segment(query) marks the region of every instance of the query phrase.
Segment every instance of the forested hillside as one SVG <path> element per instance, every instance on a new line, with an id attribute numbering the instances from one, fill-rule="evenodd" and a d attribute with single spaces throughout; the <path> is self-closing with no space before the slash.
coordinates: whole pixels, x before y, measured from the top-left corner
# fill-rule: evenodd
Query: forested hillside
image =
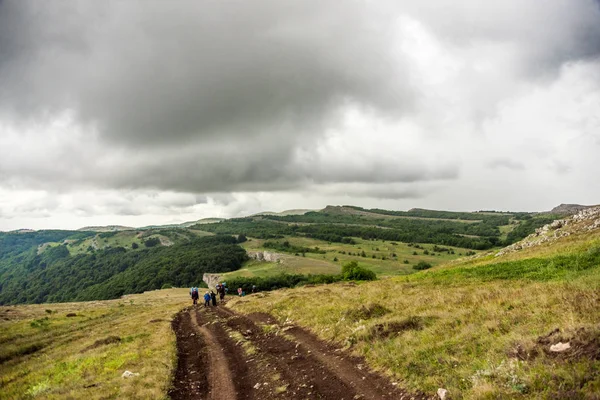
<path id="1" fill-rule="evenodd" d="M 38 254 L 38 246 L 46 240 L 63 240 L 79 233 L 69 232 L 42 232 L 37 233 L 17 234 L 2 234 L 2 251 L 0 255 L 0 304 L 58 302 L 116 298 L 124 294 L 135 293 L 172 286 L 186 286 L 200 283 L 205 272 L 226 272 L 238 269 L 247 258 L 245 250 L 238 246 L 236 238 L 229 236 L 214 236 L 194 239 L 170 246 L 151 246 L 137 250 L 120 247 L 112 247 L 91 252 L 71 255 L 66 243 L 53 246 Z M 5 245 L 13 242 L 13 246 Z"/>
<path id="2" fill-rule="evenodd" d="M 202 225 L 201 229 L 211 232 L 225 234 L 240 234 L 265 239 L 281 238 L 285 236 L 304 236 L 331 242 L 347 243 L 352 236 L 368 240 L 375 239 L 412 243 L 427 243 L 481 250 L 508 245 L 523 238 L 540 227 L 556 219 L 560 215 L 519 213 L 481 212 L 454 212 L 418 209 L 407 211 L 391 211 L 376 209 L 369 210 L 358 207 L 348 206 L 338 207 L 328 206 L 324 210 L 297 215 L 263 215 L 252 217 L 232 219 L 214 224 Z"/>
<path id="3" fill-rule="evenodd" d="M 456 248 L 457 257 L 470 252 L 461 249 L 484 250 L 510 244 L 530 234 L 538 227 L 555 219 L 556 215 L 544 214 L 485 212 L 456 212 L 416 209 L 405 211 L 393 211 L 346 206 L 329 206 L 322 210 L 302 214 L 278 215 L 266 214 L 183 227 L 172 226 L 118 230 L 113 227 L 96 227 L 94 231 L 64 231 L 58 230 L 0 233 L 0 304 L 55 302 L 115 298 L 124 294 L 137 293 L 169 286 L 184 286 L 200 283 L 203 273 L 231 272 L 240 268 L 248 255 L 236 242 L 254 237 L 254 248 L 261 250 L 258 240 L 289 238 L 290 248 L 278 248 L 286 242 L 264 242 L 264 248 L 297 255 L 318 255 L 320 260 L 302 260 L 308 274 L 321 269 L 340 268 L 341 260 L 365 262 L 367 253 L 377 273 L 394 274 L 421 260 L 427 253 L 417 255 L 416 250 L 396 243 L 441 245 Z M 434 247 L 429 250 L 437 254 L 435 260 L 424 260 L 436 264 L 442 260 Z M 347 248 L 330 247 L 330 243 L 339 243 Z M 326 255 L 319 247 L 328 249 L 331 254 Z M 371 250 L 365 242 L 376 243 Z"/>

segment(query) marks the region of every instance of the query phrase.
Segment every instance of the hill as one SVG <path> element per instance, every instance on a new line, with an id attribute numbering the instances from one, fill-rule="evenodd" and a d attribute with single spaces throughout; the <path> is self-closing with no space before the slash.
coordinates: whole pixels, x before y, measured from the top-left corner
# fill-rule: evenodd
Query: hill
<path id="1" fill-rule="evenodd" d="M 347 206 L 328 206 L 320 211 L 292 210 L 274 215 L 267 214 L 226 220 L 208 219 L 171 226 L 152 226 L 136 229 L 120 226 L 92 227 L 77 231 L 45 231 L 0 233 L 0 304 L 31 303 L 81 300 L 86 299 L 103 299 L 159 288 L 165 285 L 193 285 L 204 272 L 217 273 L 240 270 L 229 277 L 271 276 L 284 272 L 294 274 L 338 274 L 344 263 L 354 261 L 382 276 L 406 275 L 414 272 L 413 267 L 420 262 L 436 265 L 456 259 L 462 256 L 512 243 L 526 236 L 545 223 L 552 221 L 555 216 L 524 213 L 470 213 L 415 209 L 408 211 L 395 211 Z M 277 262 L 262 260 L 244 261 L 245 257 L 237 256 L 235 262 L 220 249 L 210 246 L 202 247 L 212 239 L 201 239 L 215 234 L 234 236 L 233 242 L 223 244 L 237 249 L 236 238 L 250 239 L 242 246 L 248 251 L 282 253 Z M 192 273 L 186 271 L 182 276 L 180 264 L 184 262 L 199 268 Z M 231 253 L 241 255 L 242 248 Z M 197 261 L 189 261 L 195 253 Z"/>
<path id="2" fill-rule="evenodd" d="M 477 213 L 440 211 L 419 209 L 411 211 L 393 211 L 377 209 L 367 209 L 351 206 L 328 206 L 320 211 L 313 211 L 298 215 L 260 215 L 251 217 L 230 219 L 216 224 L 205 224 L 197 228 L 214 233 L 243 235 L 264 239 L 277 239 L 285 236 L 308 237 L 329 242 L 344 243 L 355 237 L 367 240 L 374 239 L 410 243 L 426 243 L 482 250 L 514 243 L 531 233 L 537 228 L 552 221 L 561 215 L 541 215 L 530 213 Z"/>
<path id="3" fill-rule="evenodd" d="M 270 215 L 277 216 L 298 215 L 302 215 L 308 212 L 314 211 L 316 210 L 306 209 L 289 209 L 291 210 L 287 210 L 280 212 L 276 212 L 266 211 L 262 212 L 252 215 L 253 216 Z"/>
<path id="4" fill-rule="evenodd" d="M 89 226 L 78 229 L 78 231 L 84 231 L 89 232 L 87 231 L 100 232 L 108 232 L 119 231 L 132 230 L 136 228 L 134 228 L 125 226 L 115 225 L 108 225 L 106 226 Z"/>
<path id="5" fill-rule="evenodd" d="M 65 231 L 49 232 L 41 231 L 19 238 L 9 235 L 0 235 L 0 304 L 59 302 L 117 298 L 122 295 L 175 286 L 187 286 L 200 283 L 205 272 L 225 272 L 239 269 L 247 257 L 245 250 L 238 245 L 236 239 L 230 236 L 189 237 L 177 243 L 162 244 L 160 239 L 152 236 L 144 241 L 144 247 L 139 246 L 135 249 L 131 247 L 111 246 L 78 253 L 78 243 L 90 240 L 90 233 L 77 233 Z M 99 236 L 111 234 L 111 240 L 119 235 L 115 232 L 99 234 Z M 21 239 L 18 243 L 8 244 L 16 239 Z M 98 236 L 93 236 L 92 240 L 96 240 Z M 46 245 L 51 241 L 55 245 Z"/>
<path id="6" fill-rule="evenodd" d="M 403 386 L 433 394 L 440 388 L 446 388 L 451 398 L 481 399 L 486 398 L 595 398 L 600 388 L 600 246 L 600 208 L 593 208 L 540 229 L 538 236 L 555 237 L 527 247 L 531 237 L 518 244 L 516 251 L 492 251 L 488 254 L 455 261 L 415 274 L 351 286 L 343 283 L 256 294 L 232 301 L 230 306 L 241 313 L 269 313 L 281 324 L 293 322 L 309 329 L 320 338 L 351 349 L 356 354 L 365 356 L 370 367 L 390 373 Z M 560 229 L 564 232 L 554 235 Z"/>
<path id="7" fill-rule="evenodd" d="M 561 204 L 558 206 L 553 208 L 549 213 L 552 214 L 564 214 L 569 215 L 574 214 L 578 212 L 587 208 L 594 207 L 592 206 L 588 206 L 576 204 Z"/>

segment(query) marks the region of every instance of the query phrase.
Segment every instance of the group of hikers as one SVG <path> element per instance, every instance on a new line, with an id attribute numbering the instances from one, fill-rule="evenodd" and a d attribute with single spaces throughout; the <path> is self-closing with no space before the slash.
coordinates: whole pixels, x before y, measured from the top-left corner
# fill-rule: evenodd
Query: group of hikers
<path id="1" fill-rule="evenodd" d="M 228 290 L 225 282 L 216 284 L 215 290 L 218 292 L 216 293 L 212 290 L 208 291 L 207 290 L 203 296 L 204 302 L 204 306 L 208 307 L 212 304 L 213 306 L 217 306 L 217 295 L 218 293 L 220 302 L 224 302 L 225 295 Z M 199 287 L 192 287 L 190 290 L 190 296 L 192 299 L 194 305 L 198 304 L 199 296 Z"/>
<path id="2" fill-rule="evenodd" d="M 226 281 L 221 283 L 217 283 L 215 287 L 216 293 L 212 290 L 208 291 L 207 290 L 203 296 L 204 302 L 204 307 L 209 307 L 212 301 L 212 306 L 217 306 L 217 295 L 218 293 L 220 302 L 224 302 L 225 295 L 229 291 L 226 285 Z M 190 290 L 190 297 L 192 298 L 194 306 L 198 303 L 199 297 L 199 287 L 192 287 Z M 242 288 L 238 288 L 237 292 L 239 297 L 245 296 L 245 293 Z M 254 285 L 252 285 L 252 293 L 256 292 L 258 288 Z"/>

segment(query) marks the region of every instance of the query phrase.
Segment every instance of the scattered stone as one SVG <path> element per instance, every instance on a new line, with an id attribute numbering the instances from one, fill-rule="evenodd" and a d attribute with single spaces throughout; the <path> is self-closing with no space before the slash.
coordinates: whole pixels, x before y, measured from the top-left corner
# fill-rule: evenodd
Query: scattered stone
<path id="1" fill-rule="evenodd" d="M 262 384 L 258 383 L 253 386 L 254 389 L 259 389 L 261 385 Z"/>
<path id="2" fill-rule="evenodd" d="M 569 342 L 565 343 L 560 342 L 556 344 L 550 346 L 550 351 L 555 352 L 563 352 L 571 348 L 571 346 Z"/>
<path id="3" fill-rule="evenodd" d="M 568 218 L 560 220 L 556 220 L 551 223 L 539 228 L 532 234 L 528 236 L 524 239 L 505 248 L 496 253 L 496 257 L 515 252 L 524 249 L 541 245 L 547 243 L 553 242 L 563 237 L 569 236 L 573 234 L 600 229 L 600 206 L 593 206 L 582 210 L 576 214 Z"/>
<path id="4" fill-rule="evenodd" d="M 75 313 L 70 313 L 66 314 L 66 317 L 75 317 L 78 315 Z"/>
<path id="5" fill-rule="evenodd" d="M 128 378 L 135 377 L 141 375 L 138 373 L 134 373 L 127 370 L 122 374 L 122 378 Z"/>
<path id="6" fill-rule="evenodd" d="M 440 399 L 441 400 L 445 400 L 447 394 L 447 390 L 442 388 L 438 388 L 437 393 L 437 394 Z"/>

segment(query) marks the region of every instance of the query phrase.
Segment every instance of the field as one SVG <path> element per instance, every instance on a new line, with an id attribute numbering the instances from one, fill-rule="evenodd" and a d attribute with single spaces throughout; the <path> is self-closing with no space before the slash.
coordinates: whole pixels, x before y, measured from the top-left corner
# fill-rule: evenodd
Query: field
<path id="1" fill-rule="evenodd" d="M 169 325 L 173 315 L 188 303 L 187 289 L 170 289 L 128 296 L 120 300 L 0 307 L 0 361 L 2 368 L 0 383 L 0 398 L 12 399 L 23 398 L 49 399 L 84 398 L 88 399 L 127 398 L 132 399 L 165 398 L 176 358 L 175 337 Z M 140 375 L 126 380 L 120 376 L 126 369 Z"/>
<path id="2" fill-rule="evenodd" d="M 382 277 L 411 274 L 415 272 L 412 267 L 420 261 L 424 261 L 434 266 L 464 257 L 470 250 L 447 246 L 442 246 L 455 252 L 437 252 L 433 251 L 434 245 L 424 244 L 420 248 L 412 247 L 407 244 L 380 240 L 368 240 L 353 238 L 356 244 L 331 243 L 320 240 L 302 237 L 287 237 L 275 241 L 280 242 L 288 241 L 292 246 L 323 250 L 325 254 L 307 252 L 303 255 L 290 253 L 281 253 L 276 250 L 263 247 L 266 240 L 253 238 L 241 245 L 249 251 L 265 251 L 282 254 L 282 259 L 280 263 L 250 261 L 242 270 L 229 273 L 225 276 L 264 276 L 275 275 L 282 272 L 305 274 L 336 274 L 340 272 L 341 266 L 351 261 L 357 261 L 359 265 L 370 269 Z M 361 255 L 364 250 L 365 256 Z"/>
<path id="3" fill-rule="evenodd" d="M 594 398 L 600 391 L 600 236 L 595 234 L 569 237 L 551 245 L 537 247 L 499 257 L 489 256 L 458 261 L 420 273 L 351 286 L 343 283 L 257 294 L 234 300 L 231 305 L 237 312 L 269 312 L 278 319 L 308 327 L 321 338 L 351 349 L 357 354 L 365 356 L 371 366 L 390 374 L 409 389 L 420 389 L 432 394 L 439 388 L 447 388 L 452 398 L 486 399 L 494 398 Z M 551 353 L 549 347 L 562 341 L 574 347 L 566 353 Z"/>

